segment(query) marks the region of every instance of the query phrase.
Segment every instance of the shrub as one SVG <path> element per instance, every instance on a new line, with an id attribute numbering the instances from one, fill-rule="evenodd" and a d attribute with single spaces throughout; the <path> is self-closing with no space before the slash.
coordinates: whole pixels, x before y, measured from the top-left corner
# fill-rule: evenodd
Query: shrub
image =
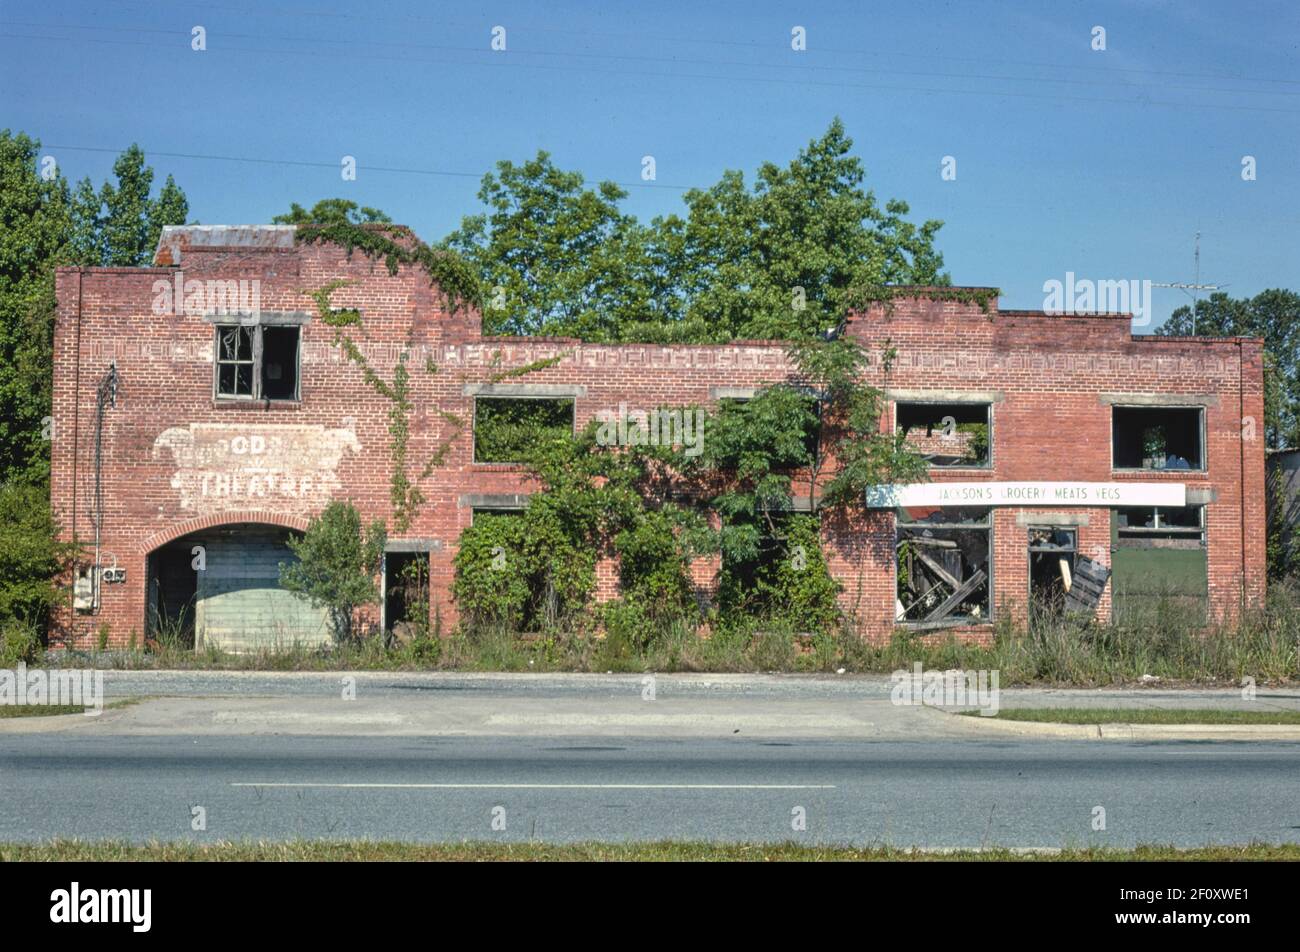
<path id="1" fill-rule="evenodd" d="M 34 624 L 16 619 L 7 619 L 0 627 L 0 668 L 12 668 L 21 663 L 32 665 L 40 664 L 44 657 L 44 651 L 41 632 Z"/>
<path id="2" fill-rule="evenodd" d="M 808 515 L 791 515 L 778 520 L 778 535 L 762 538 L 756 543 L 753 557 L 724 557 L 719 586 L 719 612 L 724 624 L 734 624 L 745 618 L 774 622 L 788 622 L 795 630 L 814 632 L 837 627 L 839 618 L 838 597 L 840 586 L 830 575 L 821 547 L 818 518 Z"/>
<path id="3" fill-rule="evenodd" d="M 280 563 L 280 584 L 286 589 L 310 600 L 314 606 L 328 608 L 335 634 L 341 640 L 351 637 L 353 613 L 356 607 L 378 601 L 378 591 L 375 581 L 386 542 L 386 533 L 383 523 L 377 520 L 363 531 L 359 512 L 349 503 L 335 501 L 330 503 L 311 523 L 302 539 L 290 539 L 287 543 L 299 561 L 291 564 Z"/>
<path id="4" fill-rule="evenodd" d="M 55 578 L 68 567 L 76 546 L 57 541 L 55 524 L 49 505 L 47 490 L 41 486 L 10 482 L 0 485 L 0 624 L 16 621 L 32 627 L 39 633 L 44 631 L 50 611 L 61 597 Z"/>

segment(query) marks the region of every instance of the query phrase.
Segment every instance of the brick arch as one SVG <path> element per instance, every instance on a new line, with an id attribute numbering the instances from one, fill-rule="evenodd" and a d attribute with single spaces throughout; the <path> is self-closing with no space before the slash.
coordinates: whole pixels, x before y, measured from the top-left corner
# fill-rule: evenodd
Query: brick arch
<path id="1" fill-rule="evenodd" d="M 220 513 L 199 517 L 173 525 L 147 538 L 142 545 L 143 552 L 147 554 L 176 539 L 201 530 L 226 525 L 250 523 L 275 526 L 305 532 L 309 523 L 309 518 L 261 510 L 246 510 Z"/>

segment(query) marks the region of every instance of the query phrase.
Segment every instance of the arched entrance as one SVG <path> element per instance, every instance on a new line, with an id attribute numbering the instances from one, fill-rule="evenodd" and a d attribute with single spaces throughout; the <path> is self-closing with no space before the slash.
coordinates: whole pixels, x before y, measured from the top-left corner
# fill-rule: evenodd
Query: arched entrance
<path id="1" fill-rule="evenodd" d="M 151 638 L 175 647 L 212 648 L 235 652 L 320 646 L 329 642 L 331 634 L 326 611 L 282 588 L 279 583 L 280 565 L 292 563 L 295 558 L 286 541 L 299 526 L 245 521 L 178 527 L 192 530 L 160 542 L 148 555 L 147 620 Z"/>

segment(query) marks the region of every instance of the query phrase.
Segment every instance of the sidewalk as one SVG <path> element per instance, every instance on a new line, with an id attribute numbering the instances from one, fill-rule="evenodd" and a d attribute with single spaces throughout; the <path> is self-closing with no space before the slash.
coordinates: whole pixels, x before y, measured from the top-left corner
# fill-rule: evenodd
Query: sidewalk
<path id="1" fill-rule="evenodd" d="M 439 672 L 312 672 L 105 671 L 105 702 L 134 698 L 144 700 L 94 717 L 71 716 L 0 719 L 0 732 L 86 731 L 109 734 L 200 735 L 597 736 L 794 738 L 910 740 L 1002 737 L 1147 740 L 1300 740 L 1300 726 L 1224 725 L 1068 725 L 961 716 L 948 710 L 891 702 L 892 680 L 886 676 L 682 674 L 474 674 Z M 1238 689 L 1096 689 L 1010 688 L 1001 690 L 998 708 L 1151 708 L 1300 711 L 1300 689 L 1258 689 L 1254 700 L 1245 700 Z"/>

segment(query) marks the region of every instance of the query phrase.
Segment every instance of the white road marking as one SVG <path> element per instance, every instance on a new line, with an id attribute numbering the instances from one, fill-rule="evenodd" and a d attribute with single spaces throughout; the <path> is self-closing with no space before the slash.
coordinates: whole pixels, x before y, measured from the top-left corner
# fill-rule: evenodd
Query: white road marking
<path id="1" fill-rule="evenodd" d="M 837 789 L 834 785 L 752 784 L 592 784 L 570 783 L 553 784 L 541 783 L 345 783 L 323 782 L 231 782 L 232 787 L 367 789 L 563 789 L 567 790 L 590 789 L 659 790 L 812 790 Z"/>

